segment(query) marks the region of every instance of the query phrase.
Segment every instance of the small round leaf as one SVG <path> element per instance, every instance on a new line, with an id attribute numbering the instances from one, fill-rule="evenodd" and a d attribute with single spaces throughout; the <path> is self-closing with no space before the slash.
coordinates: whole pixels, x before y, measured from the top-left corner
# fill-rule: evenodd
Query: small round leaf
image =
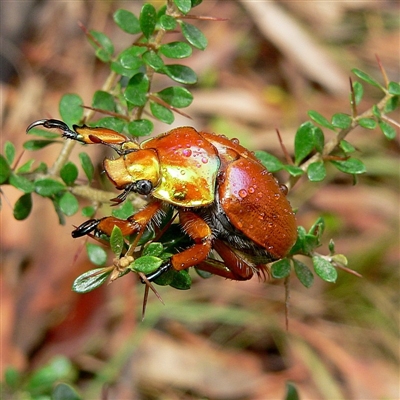
<path id="1" fill-rule="evenodd" d="M 307 173 L 309 180 L 313 182 L 318 182 L 323 180 L 326 176 L 326 169 L 324 164 L 323 161 L 318 161 L 312 163 L 308 166 Z"/>
<path id="2" fill-rule="evenodd" d="M 32 197 L 31 193 L 27 193 L 23 195 L 17 200 L 17 201 L 14 206 L 13 213 L 14 218 L 17 220 L 22 220 L 26 219 L 29 215 L 31 211 L 32 207 Z"/>
<path id="3" fill-rule="evenodd" d="M 337 271 L 332 265 L 329 261 L 322 257 L 318 256 L 313 256 L 312 258 L 314 269 L 316 273 L 319 277 L 325 281 L 330 282 L 335 282 L 337 278 Z"/>
<path id="4" fill-rule="evenodd" d="M 174 65 L 168 65 L 164 66 L 163 71 L 165 74 L 175 81 L 184 84 L 195 84 L 197 81 L 197 76 L 196 74 L 190 67 L 182 65 L 176 64 L 172 64 Z"/>
<path id="5" fill-rule="evenodd" d="M 43 179 L 39 179 L 34 182 L 35 192 L 44 197 L 50 197 L 59 193 L 66 190 L 66 189 L 65 185 L 59 182 L 49 178 L 45 178 Z"/>
<path id="6" fill-rule="evenodd" d="M 78 211 L 79 207 L 79 203 L 77 199 L 73 194 L 69 192 L 65 192 L 62 196 L 59 201 L 59 205 L 62 212 L 67 216 L 71 216 L 75 214 Z"/>
<path id="7" fill-rule="evenodd" d="M 65 94 L 61 99 L 59 105 L 59 111 L 62 119 L 67 125 L 71 126 L 74 124 L 78 124 L 83 117 L 83 100 L 79 95 L 75 94 Z"/>
<path id="8" fill-rule="evenodd" d="M 165 123 L 170 124 L 174 121 L 174 115 L 172 111 L 161 105 L 152 101 L 150 103 L 150 109 L 154 117 L 161 121 Z"/>
<path id="9" fill-rule="evenodd" d="M 142 31 L 146 38 L 149 38 L 153 33 L 154 32 L 157 20 L 157 16 L 156 11 L 153 5 L 148 3 L 145 3 L 142 8 L 141 11 L 139 20 L 140 24 L 141 31 Z"/>
<path id="10" fill-rule="evenodd" d="M 89 258 L 92 263 L 99 266 L 103 266 L 106 263 L 107 259 L 107 254 L 105 250 L 101 247 L 98 245 L 90 243 L 86 243 L 86 250 Z"/>
<path id="11" fill-rule="evenodd" d="M 73 184 L 74 183 L 78 176 L 78 169 L 75 164 L 71 162 L 67 162 L 61 169 L 60 171 L 60 175 L 65 184 L 69 186 Z"/>
<path id="12" fill-rule="evenodd" d="M 110 268 L 97 268 L 99 269 L 94 269 L 86 272 L 78 277 L 74 282 L 71 289 L 75 292 L 83 294 L 91 291 L 102 285 L 106 280 L 111 272 Z"/>
<path id="13" fill-rule="evenodd" d="M 174 87 L 169 87 L 158 92 L 157 95 L 163 100 L 170 105 L 177 108 L 183 108 L 189 106 L 193 100 L 193 96 L 190 91 L 185 88 L 177 86 L 172 86 Z"/>
<path id="14" fill-rule="evenodd" d="M 130 34 L 136 34 L 141 32 L 140 24 L 138 19 L 134 14 L 127 10 L 123 9 L 118 9 L 114 14 L 113 16 L 114 20 L 119 27 L 124 31 Z"/>
<path id="15" fill-rule="evenodd" d="M 94 171 L 94 167 L 92 162 L 90 158 L 86 153 L 82 152 L 78 154 L 80 155 L 79 156 L 82 168 L 84 171 L 89 181 L 89 182 L 93 179 Z"/>
<path id="16" fill-rule="evenodd" d="M 192 50 L 191 46 L 184 42 L 182 42 L 176 41 L 178 42 L 173 42 L 161 45 L 159 49 L 160 52 L 166 57 L 176 59 L 180 59 L 188 57 L 192 54 Z"/>
<path id="17" fill-rule="evenodd" d="M 273 278 L 277 279 L 281 279 L 287 277 L 290 273 L 291 269 L 291 265 L 289 260 L 286 258 L 281 260 L 280 260 L 272 264 L 271 269 L 271 273 Z"/>
<path id="18" fill-rule="evenodd" d="M 295 272 L 300 282 L 307 288 L 311 287 L 313 283 L 314 279 L 314 277 L 312 273 L 308 267 L 303 263 L 295 259 L 293 259 L 294 267 Z"/>
<path id="19" fill-rule="evenodd" d="M 207 47 L 208 42 L 207 39 L 201 31 L 195 26 L 182 21 L 179 21 L 183 35 L 189 43 L 193 46 L 198 49 L 203 50 Z"/>
<path id="20" fill-rule="evenodd" d="M 137 120 L 133 121 L 128 124 L 128 132 L 132 135 L 136 137 L 149 135 L 153 130 L 154 126 L 152 122 L 150 120 L 146 119 L 140 119 L 142 120 Z"/>

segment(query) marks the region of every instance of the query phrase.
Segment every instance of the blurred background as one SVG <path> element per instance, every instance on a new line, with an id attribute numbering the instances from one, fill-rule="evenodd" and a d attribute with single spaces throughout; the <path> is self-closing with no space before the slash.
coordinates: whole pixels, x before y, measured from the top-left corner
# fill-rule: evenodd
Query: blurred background
<path id="1" fill-rule="evenodd" d="M 247 282 L 234 282 L 215 277 L 205 280 L 196 277 L 189 292 L 159 287 L 165 306 L 150 295 L 146 318 L 140 322 L 144 286 L 131 274 L 82 296 L 71 291 L 72 280 L 92 267 L 84 252 L 85 239 L 72 240 L 70 231 L 86 219 L 78 213 L 61 226 L 48 199 L 35 198 L 33 212 L 25 222 L 14 221 L 11 208 L 21 193 L 9 186 L 3 189 L 1 215 L 1 370 L 10 365 L 25 374 L 36 371 L 60 354 L 72 363 L 71 381 L 85 399 L 284 399 L 286 381 L 294 382 L 302 399 L 399 399 L 399 137 L 389 143 L 379 131 L 354 130 L 349 138 L 369 170 L 353 186 L 351 177 L 329 169 L 329 179 L 320 184 L 300 182 L 289 195 L 293 207 L 298 208 L 298 223 L 309 228 L 319 215 L 325 218 L 327 229 L 321 253 L 326 253 L 330 237 L 335 240 L 337 252 L 347 255 L 350 267 L 363 275 L 362 279 L 341 271 L 335 285 L 316 280 L 312 288 L 305 289 L 294 277 L 291 281 L 288 331 L 285 327 L 285 290 L 281 281 L 259 282 L 256 277 Z M 193 120 L 177 115 L 173 126 L 192 125 L 200 129 L 239 138 L 243 145 L 253 150 L 266 150 L 284 159 L 274 129 L 279 128 L 285 145 L 291 153 L 294 135 L 299 125 L 308 119 L 307 110 L 315 110 L 327 117 L 339 112 L 349 113 L 349 78 L 352 68 L 359 68 L 383 82 L 375 55 L 379 56 L 390 80 L 399 81 L 399 4 L 395 1 L 350 1 L 338 2 L 222 1 L 205 0 L 192 14 L 225 18 L 226 22 L 188 21 L 199 27 L 210 42 L 205 52 L 197 51 L 184 62 L 196 71 L 200 82 L 193 88 L 194 102 L 185 111 Z M 112 13 L 120 7 L 139 14 L 142 1 L 26 1 L 1 3 L 1 39 L 1 149 L 6 140 L 12 141 L 21 153 L 28 124 L 41 118 L 59 118 L 58 103 L 64 93 L 78 93 L 89 106 L 93 93 L 102 86 L 108 70 L 96 59 L 79 25 L 105 32 L 117 45 L 116 52 L 128 46 L 132 39 L 113 24 Z M 21 164 L 33 156 L 52 165 L 59 151 L 54 145 L 33 154 L 21 154 Z M 359 108 L 363 112 L 382 97 L 378 89 L 366 86 L 365 99 Z M 100 172 L 103 150 L 95 146 L 87 149 Z M 155 121 L 155 134 L 170 129 Z"/>

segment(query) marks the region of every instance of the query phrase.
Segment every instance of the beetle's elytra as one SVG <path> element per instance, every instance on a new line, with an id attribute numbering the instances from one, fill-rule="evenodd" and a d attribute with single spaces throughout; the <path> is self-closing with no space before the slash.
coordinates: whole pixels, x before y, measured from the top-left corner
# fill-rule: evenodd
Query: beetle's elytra
<path id="1" fill-rule="evenodd" d="M 109 129 L 74 126 L 72 131 L 63 121 L 50 119 L 36 121 L 29 126 L 28 130 L 39 125 L 49 128 L 60 128 L 63 132 L 63 137 L 89 144 L 103 144 L 112 147 L 120 157 L 104 160 L 104 169 L 116 188 L 123 191 L 114 201 L 121 202 L 130 191 L 149 196 L 150 202 L 145 208 L 125 220 L 111 217 L 87 221 L 72 232 L 73 237 L 82 236 L 94 231 L 110 235 L 116 224 L 125 236 L 136 232 L 139 238 L 150 223 L 157 223 L 160 215 L 168 207 L 174 207 L 179 213 L 179 222 L 182 228 L 192 240 L 193 244 L 174 255 L 154 273 L 147 277 L 152 280 L 170 268 L 182 270 L 193 266 L 220 276 L 236 280 L 249 280 L 254 273 L 264 274 L 266 264 L 284 257 L 289 251 L 296 240 L 297 232 L 295 216 L 287 199 L 285 191 L 250 151 L 241 146 L 237 141 L 213 134 L 196 131 L 192 126 L 173 129 L 166 133 L 137 144 L 121 134 Z M 215 250 L 223 261 L 208 258 L 211 250 Z"/>

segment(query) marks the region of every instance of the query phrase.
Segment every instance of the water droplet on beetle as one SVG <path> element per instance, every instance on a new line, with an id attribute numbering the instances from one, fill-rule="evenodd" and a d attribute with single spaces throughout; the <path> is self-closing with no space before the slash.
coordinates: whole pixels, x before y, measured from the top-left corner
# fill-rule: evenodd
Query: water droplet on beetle
<path id="1" fill-rule="evenodd" d="M 252 187 L 249 188 L 249 193 L 254 193 L 255 189 Z"/>
<path id="2" fill-rule="evenodd" d="M 192 155 L 192 151 L 189 149 L 184 149 L 182 152 L 183 156 L 188 157 L 190 157 Z"/>
<path id="3" fill-rule="evenodd" d="M 245 198 L 248 194 L 246 190 L 244 189 L 240 189 L 238 193 L 241 198 Z"/>
<path id="4" fill-rule="evenodd" d="M 202 157 L 201 161 L 203 162 L 201 163 L 207 164 L 208 162 L 208 158 L 206 157 Z"/>
<path id="5" fill-rule="evenodd" d="M 278 193 L 275 193 L 274 195 L 275 199 L 278 199 L 282 196 Z"/>
<path id="6" fill-rule="evenodd" d="M 240 143 L 239 139 L 235 138 L 232 138 L 231 141 L 233 144 L 240 144 Z"/>

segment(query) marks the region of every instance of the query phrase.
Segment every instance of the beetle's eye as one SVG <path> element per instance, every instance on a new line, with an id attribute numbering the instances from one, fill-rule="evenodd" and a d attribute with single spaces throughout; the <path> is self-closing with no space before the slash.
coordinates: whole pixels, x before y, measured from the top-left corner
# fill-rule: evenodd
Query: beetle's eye
<path id="1" fill-rule="evenodd" d="M 151 181 L 149 180 L 139 180 L 134 183 L 134 191 L 137 193 L 144 195 L 149 195 L 153 188 L 153 185 Z"/>

